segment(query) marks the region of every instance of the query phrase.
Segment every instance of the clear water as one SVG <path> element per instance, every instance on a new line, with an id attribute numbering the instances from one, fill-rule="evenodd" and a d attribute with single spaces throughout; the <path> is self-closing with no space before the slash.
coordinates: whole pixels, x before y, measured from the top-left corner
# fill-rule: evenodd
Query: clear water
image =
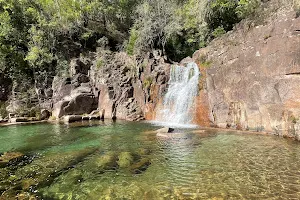
<path id="1" fill-rule="evenodd" d="M 159 112 L 158 112 L 156 117 L 156 121 L 178 125 L 182 124 L 186 125 L 191 123 L 194 115 L 194 100 L 198 93 L 198 87 L 200 72 L 198 67 L 196 63 L 189 63 L 186 67 L 175 65 L 171 67 L 170 72 L 170 77 L 168 90 L 164 97 L 163 102 L 163 109 Z"/>
<path id="2" fill-rule="evenodd" d="M 193 133 L 193 129 L 176 129 L 174 134 L 170 134 L 170 138 L 160 138 L 150 131 L 159 128 L 147 123 L 120 122 L 110 123 L 95 122 L 88 124 L 57 125 L 45 124 L 0 127 L 0 152 L 21 152 L 30 157 L 30 161 L 16 164 L 0 168 L 0 199 L 13 199 L 17 197 L 24 197 L 34 196 L 38 199 L 159 199 L 300 199 L 300 143 L 272 136 L 209 131 L 204 133 Z"/>

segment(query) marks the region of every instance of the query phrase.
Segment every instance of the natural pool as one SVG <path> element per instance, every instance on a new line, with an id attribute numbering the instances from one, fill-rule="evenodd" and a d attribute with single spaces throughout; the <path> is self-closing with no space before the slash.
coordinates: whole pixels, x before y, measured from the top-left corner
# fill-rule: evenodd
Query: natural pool
<path id="1" fill-rule="evenodd" d="M 159 128 L 148 123 L 126 122 L 119 121 L 117 122 L 109 122 L 77 123 L 68 125 L 50 124 L 42 124 L 0 127 L 0 152 L 19 152 L 23 154 L 22 158 L 0 167 L 0 199 L 13 199 L 17 196 L 21 199 L 35 198 L 40 199 L 160 199 L 300 199 L 300 143 L 272 136 L 210 131 L 203 133 L 193 133 L 191 129 L 176 129 L 177 134 L 170 138 L 161 138 L 152 133 L 148 132 Z"/>

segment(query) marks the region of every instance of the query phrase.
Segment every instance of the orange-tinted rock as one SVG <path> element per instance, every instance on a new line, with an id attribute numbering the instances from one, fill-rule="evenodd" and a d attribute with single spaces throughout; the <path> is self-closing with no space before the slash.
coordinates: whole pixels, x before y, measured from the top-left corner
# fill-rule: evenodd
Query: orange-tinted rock
<path id="1" fill-rule="evenodd" d="M 195 100 L 196 108 L 196 112 L 194 118 L 194 123 L 199 125 L 202 126 L 206 127 L 210 126 L 211 123 L 209 118 L 210 112 L 208 97 L 207 91 L 201 90 L 198 97 L 197 96 Z"/>
<path id="2" fill-rule="evenodd" d="M 300 35 L 297 27 L 300 27 L 300 18 L 295 18 L 296 14 L 293 10 L 277 13 L 276 17 L 271 18 L 263 25 L 249 28 L 240 24 L 237 29 L 213 41 L 209 46 L 194 53 L 193 58 L 200 68 L 205 83 L 200 82 L 201 91 L 197 100 L 197 113 L 195 121 L 199 124 L 205 124 L 206 127 L 210 121 L 214 126 L 225 128 L 246 129 L 259 131 L 263 130 L 287 137 L 291 137 L 300 138 L 300 125 L 299 121 L 300 115 L 300 89 L 299 85 L 300 69 L 299 51 L 300 53 Z"/>
<path id="3" fill-rule="evenodd" d="M 113 111 L 113 98 L 112 94 L 110 94 L 107 86 L 105 85 L 101 85 L 100 87 L 99 104 L 99 110 L 102 111 L 102 116 L 103 114 L 104 118 L 112 118 L 114 116 Z"/>

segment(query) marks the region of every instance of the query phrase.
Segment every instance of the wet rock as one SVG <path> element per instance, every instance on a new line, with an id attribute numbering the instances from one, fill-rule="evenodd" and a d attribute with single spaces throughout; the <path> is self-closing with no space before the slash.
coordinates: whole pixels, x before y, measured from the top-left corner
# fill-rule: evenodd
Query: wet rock
<path id="1" fill-rule="evenodd" d="M 41 112 L 41 120 L 44 120 L 49 119 L 50 115 L 51 117 L 51 112 L 50 111 L 46 109 L 42 109 Z"/>
<path id="2" fill-rule="evenodd" d="M 80 115 L 66 115 L 68 116 L 63 116 L 63 121 L 66 123 L 70 123 L 80 121 L 82 121 L 82 116 Z"/>
<path id="3" fill-rule="evenodd" d="M 120 168 L 124 168 L 128 167 L 133 163 L 134 159 L 130 152 L 123 152 L 118 156 L 118 160 L 117 162 Z"/>
<path id="4" fill-rule="evenodd" d="M 37 181 L 32 178 L 29 178 L 21 180 L 21 185 L 23 190 L 27 190 L 31 187 L 37 184 Z"/>
<path id="5" fill-rule="evenodd" d="M 15 172 L 15 179 L 13 182 L 14 185 L 18 185 L 22 188 L 32 188 L 43 187 L 48 185 L 52 183 L 55 178 L 75 165 L 80 162 L 89 155 L 95 152 L 95 149 L 85 149 L 80 151 L 64 153 L 48 155 L 44 157 L 35 160 L 31 163 L 21 168 L 18 168 Z"/>
<path id="6" fill-rule="evenodd" d="M 140 155 L 148 155 L 152 152 L 151 151 L 150 149 L 141 148 L 137 150 L 139 151 L 137 153 Z"/>
<path id="7" fill-rule="evenodd" d="M 98 109 L 93 111 L 89 114 L 90 116 L 95 115 L 100 115 L 100 113 Z"/>
<path id="8" fill-rule="evenodd" d="M 170 133 L 174 131 L 174 129 L 173 128 L 165 127 L 157 130 L 156 129 L 156 133 Z"/>
<path id="9" fill-rule="evenodd" d="M 37 200 L 38 198 L 31 194 L 27 192 L 21 192 L 22 193 L 19 193 L 16 195 L 16 199 L 21 200 Z"/>
<path id="10" fill-rule="evenodd" d="M 0 119 L 0 123 L 7 123 L 8 121 L 8 119 Z"/>
<path id="11" fill-rule="evenodd" d="M 90 120 L 90 116 L 82 116 L 82 120 L 85 121 L 86 121 Z"/>
<path id="12" fill-rule="evenodd" d="M 197 134 L 197 136 L 202 138 L 209 137 L 215 137 L 217 134 L 217 130 L 195 130 L 191 132 Z"/>
<path id="13" fill-rule="evenodd" d="M 113 170 L 117 168 L 117 157 L 114 152 L 109 152 L 111 153 L 108 153 L 99 157 L 93 158 L 94 160 L 93 164 L 94 162 L 95 166 L 96 164 L 97 170 Z"/>
<path id="14" fill-rule="evenodd" d="M 100 120 L 100 115 L 90 115 L 89 118 L 89 120 Z"/>
<path id="15" fill-rule="evenodd" d="M 147 170 L 147 169 L 151 164 L 150 160 L 147 158 L 142 158 L 139 162 L 135 163 L 134 164 L 130 166 L 130 171 L 134 174 L 138 174 L 142 173 L 142 172 Z"/>
<path id="16" fill-rule="evenodd" d="M 5 152 L 2 156 L 1 154 L 0 161 L 0 167 L 5 167 L 10 163 L 15 162 L 22 159 L 24 155 L 25 154 L 23 154 L 19 152 Z"/>
<path id="17" fill-rule="evenodd" d="M 25 117 L 13 117 L 15 118 L 10 118 L 9 121 L 10 123 L 25 122 L 29 122 L 30 121 L 29 118 Z"/>

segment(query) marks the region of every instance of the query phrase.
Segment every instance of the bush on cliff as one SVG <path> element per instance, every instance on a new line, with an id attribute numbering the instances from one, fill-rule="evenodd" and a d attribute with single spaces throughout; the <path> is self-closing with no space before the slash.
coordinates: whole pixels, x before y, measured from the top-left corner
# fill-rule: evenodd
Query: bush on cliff
<path id="1" fill-rule="evenodd" d="M 121 50 L 138 57 L 154 49 L 160 49 L 171 61 L 178 61 L 185 57 L 190 55 L 196 50 L 207 45 L 212 39 L 232 29 L 236 23 L 243 19 L 253 15 L 260 6 L 264 4 L 262 0 L 140 0 L 82 0 L 78 1 L 70 0 L 0 0 L 0 73 L 5 74 L 12 79 L 16 89 L 25 81 L 30 83 L 32 88 L 50 88 L 54 76 L 63 72 L 68 72 L 68 64 L 72 58 L 77 57 L 82 53 L 93 51 L 104 43 L 107 48 L 114 52 Z M 281 4 L 288 4 L 299 5 L 299 0 L 280 0 Z"/>

